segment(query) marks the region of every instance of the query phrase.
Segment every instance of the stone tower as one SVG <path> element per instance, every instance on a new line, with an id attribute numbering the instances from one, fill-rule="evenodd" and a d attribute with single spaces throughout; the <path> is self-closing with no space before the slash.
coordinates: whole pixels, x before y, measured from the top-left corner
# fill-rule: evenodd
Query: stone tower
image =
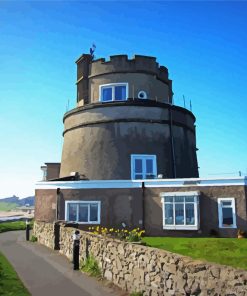
<path id="1" fill-rule="evenodd" d="M 64 140 L 60 173 L 60 177 L 68 176 L 72 172 L 77 172 L 92 180 L 144 179 L 161 177 L 166 178 L 179 178 L 198 177 L 198 169 L 196 153 L 195 117 L 189 110 L 172 105 L 172 82 L 168 77 L 168 71 L 166 67 L 159 65 L 154 57 L 135 55 L 133 59 L 128 59 L 127 55 L 121 55 L 111 56 L 109 62 L 102 58 L 92 61 L 91 56 L 84 53 L 77 61 L 77 107 L 64 115 Z"/>

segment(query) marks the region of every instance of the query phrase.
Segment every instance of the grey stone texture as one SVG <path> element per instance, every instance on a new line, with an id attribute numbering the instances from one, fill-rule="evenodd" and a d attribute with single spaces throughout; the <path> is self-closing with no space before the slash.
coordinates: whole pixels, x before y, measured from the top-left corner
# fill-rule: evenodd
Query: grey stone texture
<path id="1" fill-rule="evenodd" d="M 83 261 L 88 253 L 92 254 L 98 262 L 104 276 L 116 285 L 129 292 L 136 291 L 144 291 L 144 296 L 163 295 L 172 295 L 176 296 L 183 295 L 222 295 L 243 296 L 247 295 L 247 271 L 241 270 L 226 266 L 202 262 L 193 260 L 187 257 L 171 253 L 167 251 L 152 248 L 125 242 L 102 236 L 92 234 L 84 231 L 80 231 L 81 236 L 80 243 L 80 259 Z M 60 230 L 60 253 L 72 260 L 72 235 L 76 229 L 61 225 Z M 44 226 L 45 223 L 35 222 L 34 232 L 37 237 L 39 242 L 42 242 L 48 246 L 52 246 L 55 239 L 53 235 L 53 226 Z M 50 241 L 46 240 L 42 240 L 43 235 L 48 237 Z M 88 239 L 89 244 L 86 244 L 86 239 Z"/>

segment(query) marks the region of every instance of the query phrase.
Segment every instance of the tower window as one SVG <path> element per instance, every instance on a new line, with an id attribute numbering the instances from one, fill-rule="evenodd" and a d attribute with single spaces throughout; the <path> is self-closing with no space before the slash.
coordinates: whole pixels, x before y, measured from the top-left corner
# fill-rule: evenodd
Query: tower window
<path id="1" fill-rule="evenodd" d="M 138 155 L 131 155 L 131 178 L 134 179 L 152 179 L 157 177 L 157 172 L 156 155 L 146 155 L 140 154 Z"/>
<path id="2" fill-rule="evenodd" d="M 128 88 L 128 83 L 113 83 L 115 84 L 110 84 L 100 85 L 100 92 L 99 90 L 100 96 L 100 101 L 103 102 L 116 101 L 120 101 L 127 100 Z"/>

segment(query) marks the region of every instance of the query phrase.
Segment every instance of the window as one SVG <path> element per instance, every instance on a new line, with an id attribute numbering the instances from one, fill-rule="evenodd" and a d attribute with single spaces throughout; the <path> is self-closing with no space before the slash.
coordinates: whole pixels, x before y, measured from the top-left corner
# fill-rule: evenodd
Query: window
<path id="1" fill-rule="evenodd" d="M 68 221 L 74 221 L 83 224 L 99 224 L 100 222 L 100 201 L 66 201 L 65 204 L 65 220 Z"/>
<path id="2" fill-rule="evenodd" d="M 138 98 L 141 99 L 147 99 L 147 93 L 144 91 L 139 91 L 138 94 Z"/>
<path id="3" fill-rule="evenodd" d="M 236 228 L 236 220 L 235 203 L 235 199 L 233 198 L 218 198 L 218 210 L 219 224 L 219 228 Z"/>
<path id="4" fill-rule="evenodd" d="M 139 154 L 141 155 L 131 155 L 131 178 L 134 179 L 152 179 L 157 177 L 156 155 L 145 155 Z"/>
<path id="5" fill-rule="evenodd" d="M 194 191 L 191 192 L 173 192 L 163 193 L 161 202 L 163 203 L 163 229 L 186 230 L 199 230 L 199 193 Z"/>
<path id="6" fill-rule="evenodd" d="M 128 88 L 128 83 L 115 83 L 113 84 L 109 84 L 101 85 L 100 88 L 100 101 L 104 102 L 115 101 L 120 101 L 127 100 Z"/>

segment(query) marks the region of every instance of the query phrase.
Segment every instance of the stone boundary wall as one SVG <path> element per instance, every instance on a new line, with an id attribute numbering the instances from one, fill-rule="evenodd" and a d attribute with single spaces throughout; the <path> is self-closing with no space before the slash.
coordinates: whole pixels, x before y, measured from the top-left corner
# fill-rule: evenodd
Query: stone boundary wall
<path id="1" fill-rule="evenodd" d="M 34 234 L 37 238 L 39 243 L 40 243 L 50 248 L 55 249 L 55 224 L 51 223 L 43 222 L 38 221 L 40 222 L 35 221 L 34 223 L 33 230 L 33 236 Z"/>
<path id="2" fill-rule="evenodd" d="M 135 291 L 144 291 L 144 296 L 155 296 L 172 295 L 176 296 L 199 295 L 211 295 L 218 296 L 222 295 L 235 296 L 243 296 L 247 295 L 247 271 L 237 269 L 221 265 L 207 263 L 193 260 L 187 257 L 171 253 L 167 251 L 157 249 L 134 244 L 92 234 L 84 231 L 80 231 L 81 236 L 80 253 L 81 262 L 86 258 L 87 254 L 92 254 L 98 262 L 104 277 L 123 289 L 130 292 Z M 76 229 L 62 226 L 60 228 L 60 253 L 72 260 L 72 235 Z M 38 231 L 50 231 L 51 227 L 44 227 L 34 228 Z"/>

